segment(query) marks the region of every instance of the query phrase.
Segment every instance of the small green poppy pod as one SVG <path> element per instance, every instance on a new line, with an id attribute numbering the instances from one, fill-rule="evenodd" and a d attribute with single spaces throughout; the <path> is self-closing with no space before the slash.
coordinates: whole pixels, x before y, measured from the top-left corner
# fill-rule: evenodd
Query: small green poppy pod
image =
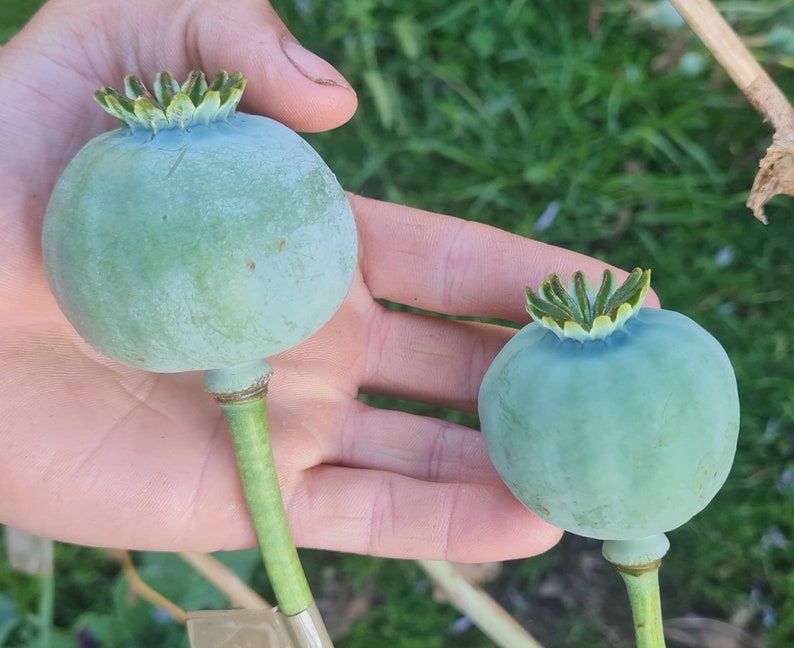
<path id="1" fill-rule="evenodd" d="M 631 540 L 659 534 L 679 527 L 704 508 L 726 480 L 735 454 L 739 424 L 739 405 L 735 375 L 725 351 L 712 336 L 692 320 L 676 312 L 641 307 L 650 282 L 650 271 L 635 270 L 619 288 L 608 271 L 595 291 L 583 273 L 574 274 L 567 289 L 556 274 L 544 280 L 538 294 L 527 288 L 528 310 L 535 320 L 517 333 L 498 354 L 485 374 L 478 397 L 482 431 L 490 457 L 505 484 L 524 505 L 552 525 L 580 535 L 605 540 Z"/>
<path id="2" fill-rule="evenodd" d="M 321 327 L 339 307 L 349 290 L 357 264 L 357 234 L 354 218 L 342 187 L 317 153 L 299 135 L 272 119 L 235 112 L 246 82 L 240 74 L 219 73 L 209 85 L 202 72 L 195 72 L 180 86 L 168 72 L 158 74 L 152 94 L 136 76 L 126 77 L 126 95 L 105 87 L 95 95 L 101 105 L 124 125 L 89 141 L 70 162 L 55 187 L 47 209 L 43 232 L 44 262 L 52 291 L 64 313 L 81 336 L 99 351 L 126 364 L 160 373 L 227 367 L 269 356 L 304 341 Z"/>

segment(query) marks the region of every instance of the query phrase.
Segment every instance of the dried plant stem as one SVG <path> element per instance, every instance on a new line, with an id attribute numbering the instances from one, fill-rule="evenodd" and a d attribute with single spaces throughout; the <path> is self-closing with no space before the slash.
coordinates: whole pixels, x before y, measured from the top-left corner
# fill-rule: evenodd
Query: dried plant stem
<path id="1" fill-rule="evenodd" d="M 473 585 L 449 562 L 420 560 L 419 563 L 430 576 L 438 587 L 444 591 L 456 608 L 468 616 L 480 630 L 502 648 L 542 648 L 541 644 L 536 641 L 516 620 L 482 589 Z"/>
<path id="2" fill-rule="evenodd" d="M 273 606 L 255 592 L 230 569 L 211 555 L 201 553 L 186 552 L 178 554 L 182 559 L 204 577 L 229 599 L 232 606 L 248 609 L 269 609 Z M 145 583 L 136 570 L 129 552 L 121 550 L 108 550 L 107 554 L 119 563 L 133 593 L 157 607 L 164 610 L 179 623 L 184 623 L 187 617 L 187 612 Z"/>
<path id="3" fill-rule="evenodd" d="M 702 41 L 756 110 L 775 131 L 773 141 L 762 161 L 747 203 L 759 220 L 766 222 L 763 206 L 776 194 L 794 195 L 794 108 L 772 79 L 755 59 L 738 36 L 708 0 L 671 0 L 671 2 Z"/>
<path id="4" fill-rule="evenodd" d="M 210 554 L 187 552 L 179 553 L 181 558 L 211 583 L 228 598 L 231 606 L 247 609 L 270 609 L 272 605 L 249 587 L 237 574 Z"/>
<path id="5" fill-rule="evenodd" d="M 742 41 L 709 0 L 671 0 L 671 2 L 743 93 L 763 118 L 776 130 L 783 128 L 791 128 L 794 124 L 794 109 L 785 96 L 747 48 Z"/>
<path id="6" fill-rule="evenodd" d="M 106 553 L 119 563 L 126 578 L 131 591 L 145 600 L 168 613 L 175 621 L 181 624 L 185 623 L 187 619 L 187 613 L 181 608 L 152 588 L 141 579 L 135 567 L 129 552 L 122 550 L 110 550 Z"/>

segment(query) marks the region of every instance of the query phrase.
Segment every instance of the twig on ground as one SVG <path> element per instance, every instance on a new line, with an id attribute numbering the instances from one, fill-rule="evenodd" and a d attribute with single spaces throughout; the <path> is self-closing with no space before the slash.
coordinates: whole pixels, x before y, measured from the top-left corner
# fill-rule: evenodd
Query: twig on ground
<path id="1" fill-rule="evenodd" d="M 747 204 L 757 218 L 766 224 L 764 207 L 771 198 L 779 193 L 794 196 L 794 108 L 774 82 L 749 51 L 738 36 L 714 7 L 709 0 L 671 0 L 671 2 L 762 117 L 774 130 L 773 140 L 759 166 Z"/>
<path id="2" fill-rule="evenodd" d="M 445 594 L 453 605 L 470 619 L 486 635 L 502 648 L 543 648 L 540 644 L 503 608 L 481 588 L 473 585 L 449 562 L 421 560 L 418 562 L 430 576 L 433 581 Z"/>
<path id="3" fill-rule="evenodd" d="M 107 554 L 119 563 L 127 579 L 131 591 L 153 605 L 165 611 L 177 622 L 181 624 L 185 624 L 187 620 L 187 613 L 181 608 L 145 583 L 138 574 L 131 557 L 128 551 L 120 550 L 108 550 Z"/>
<path id="4" fill-rule="evenodd" d="M 268 609 L 273 606 L 256 593 L 232 570 L 211 555 L 199 553 L 185 552 L 178 555 L 211 583 L 228 598 L 231 606 L 249 609 Z"/>

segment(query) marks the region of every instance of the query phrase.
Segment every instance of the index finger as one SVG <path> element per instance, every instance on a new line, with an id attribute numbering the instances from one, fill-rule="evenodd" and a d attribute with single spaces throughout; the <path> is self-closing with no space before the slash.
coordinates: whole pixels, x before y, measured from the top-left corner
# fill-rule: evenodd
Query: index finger
<path id="1" fill-rule="evenodd" d="M 625 276 L 625 272 L 583 254 L 509 233 L 491 226 L 409 207 L 374 200 L 353 195 L 350 199 L 359 224 L 362 246 L 360 261 L 365 280 L 373 296 L 402 304 L 449 315 L 498 318 L 514 321 L 526 321 L 528 317 L 524 308 L 524 289 L 527 285 L 535 287 L 550 273 L 557 272 L 566 280 L 574 271 L 582 270 L 596 283 L 605 268 L 612 268 L 620 280 Z M 649 295 L 647 304 L 656 304 L 655 295 Z"/>

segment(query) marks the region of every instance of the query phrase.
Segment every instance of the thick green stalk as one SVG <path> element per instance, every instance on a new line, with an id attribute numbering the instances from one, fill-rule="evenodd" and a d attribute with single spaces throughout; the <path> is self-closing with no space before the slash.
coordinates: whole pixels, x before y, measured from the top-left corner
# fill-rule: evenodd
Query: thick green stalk
<path id="1" fill-rule="evenodd" d="M 293 616 L 309 608 L 313 599 L 288 526 L 273 459 L 268 431 L 264 393 L 259 397 L 245 401 L 219 402 L 226 416 L 234 446 L 238 468 L 246 499 L 259 543 L 262 557 L 280 609 L 286 616 Z"/>
<path id="2" fill-rule="evenodd" d="M 249 511 L 259 543 L 260 552 L 284 622 L 291 637 L 293 648 L 332 648 L 332 642 L 314 601 L 288 526 L 271 448 L 266 411 L 266 396 L 272 369 L 266 361 L 261 360 L 207 371 L 204 376 L 204 387 L 216 400 L 224 411 L 233 442 L 240 477 Z"/>
<path id="3" fill-rule="evenodd" d="M 663 533 L 630 540 L 609 540 L 604 542 L 602 552 L 605 558 L 616 567 L 626 586 L 633 619 L 637 648 L 665 648 L 658 573 L 663 558 L 670 546 L 668 539 Z"/>
<path id="4" fill-rule="evenodd" d="M 637 648 L 664 648 L 665 644 L 664 638 L 658 578 L 658 571 L 661 561 L 657 561 L 642 568 L 617 567 L 626 587 L 631 608 Z"/>

